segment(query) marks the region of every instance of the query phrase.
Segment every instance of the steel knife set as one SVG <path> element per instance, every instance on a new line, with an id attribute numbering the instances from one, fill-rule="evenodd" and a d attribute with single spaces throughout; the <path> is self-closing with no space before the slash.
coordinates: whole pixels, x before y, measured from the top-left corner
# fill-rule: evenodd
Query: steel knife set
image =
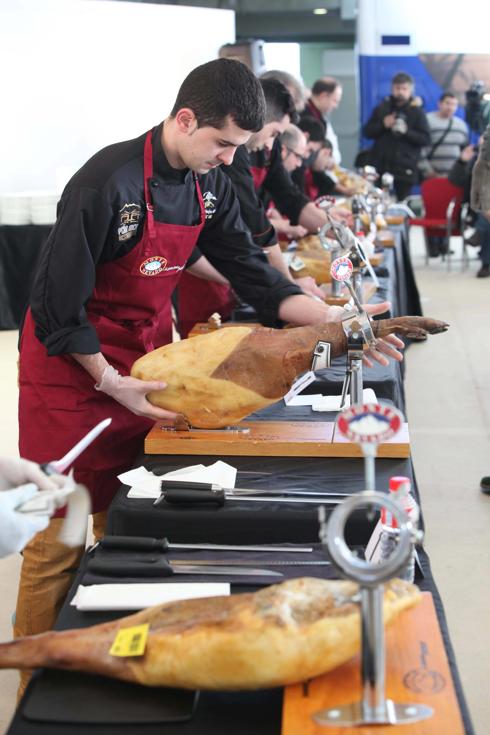
<path id="1" fill-rule="evenodd" d="M 119 536 L 108 536 L 103 538 L 92 548 L 92 552 L 97 551 L 89 560 L 86 568 L 88 573 L 112 577 L 142 577 L 161 578 L 176 575 L 199 575 L 270 578 L 271 583 L 284 576 L 280 568 L 295 567 L 329 567 L 330 563 L 327 559 L 307 558 L 315 549 L 310 546 L 229 545 L 200 543 L 192 544 L 171 543 L 167 538 L 158 539 L 143 537 Z M 210 552 L 209 558 L 202 558 L 202 554 L 197 558 L 176 558 L 189 551 Z M 302 555 L 299 559 L 284 558 L 284 554 Z M 231 552 L 240 552 L 240 558 L 234 557 L 228 558 Z M 255 552 L 252 561 L 246 558 L 249 552 Z M 216 552 L 224 552 L 225 556 L 216 559 Z M 257 553 L 265 555 L 263 559 L 257 560 Z M 262 564 L 267 568 L 256 568 Z M 276 557 L 271 560 L 266 555 Z"/>

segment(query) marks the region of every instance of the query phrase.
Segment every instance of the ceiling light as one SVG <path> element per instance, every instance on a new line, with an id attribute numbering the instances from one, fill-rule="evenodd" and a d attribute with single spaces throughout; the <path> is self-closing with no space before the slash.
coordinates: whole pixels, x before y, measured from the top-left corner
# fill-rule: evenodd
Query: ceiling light
<path id="1" fill-rule="evenodd" d="M 328 9 L 324 8 L 317 8 L 313 10 L 313 14 L 318 15 L 326 15 L 328 11 Z"/>

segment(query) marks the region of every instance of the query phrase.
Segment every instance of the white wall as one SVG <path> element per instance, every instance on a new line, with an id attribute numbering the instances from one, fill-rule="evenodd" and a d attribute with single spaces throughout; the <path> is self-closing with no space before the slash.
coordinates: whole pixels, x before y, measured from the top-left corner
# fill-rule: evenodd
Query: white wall
<path id="1" fill-rule="evenodd" d="M 490 14 L 488 0 L 465 0 L 460 4 L 453 4 L 445 0 L 369 0 L 359 0 L 358 25 L 359 53 L 366 55 L 415 55 L 421 53 L 464 53 L 485 54 L 489 52 L 489 42 L 488 38 Z M 381 46 L 381 35 L 408 35 L 412 38 L 410 46 Z"/>
<path id="2" fill-rule="evenodd" d="M 164 118 L 170 110 L 181 82 L 193 67 L 217 57 L 221 44 L 235 41 L 234 11 L 99 0 L 0 0 L 0 67 L 2 75 L 2 114 L 0 118 L 0 194 L 23 190 L 58 190 L 89 156 L 107 144 L 137 136 Z"/>

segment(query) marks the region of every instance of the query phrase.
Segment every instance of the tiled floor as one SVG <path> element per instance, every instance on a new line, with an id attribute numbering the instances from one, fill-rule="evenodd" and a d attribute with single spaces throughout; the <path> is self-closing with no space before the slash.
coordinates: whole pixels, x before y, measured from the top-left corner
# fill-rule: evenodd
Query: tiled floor
<path id="1" fill-rule="evenodd" d="M 462 274 L 456 261 L 450 274 L 441 262 L 432 260 L 427 268 L 424 264 L 419 236 L 415 231 L 412 246 L 413 256 L 425 314 L 448 321 L 451 327 L 448 333 L 411 347 L 407 355 L 407 403 L 415 468 L 422 497 L 427 529 L 426 545 L 431 558 L 434 574 L 443 598 L 458 662 L 477 735 L 489 733 L 490 701 L 486 689 L 490 674 L 490 586 L 488 582 L 490 563 L 490 497 L 481 496 L 478 488 L 480 476 L 490 473 L 490 280 L 476 280 L 477 261 L 472 261 L 469 270 Z M 16 333 L 0 331 L 0 426 L 0 454 L 16 454 Z M 10 619 L 14 607 L 19 564 L 18 557 L 0 560 L 0 640 L 10 639 Z M 0 672 L 0 732 L 4 732 L 13 711 L 16 676 L 15 672 Z"/>

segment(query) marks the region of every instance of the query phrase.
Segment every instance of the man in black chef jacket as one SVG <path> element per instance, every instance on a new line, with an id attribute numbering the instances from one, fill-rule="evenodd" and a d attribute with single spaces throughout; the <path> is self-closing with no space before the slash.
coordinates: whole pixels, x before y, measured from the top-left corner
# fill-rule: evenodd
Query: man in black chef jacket
<path id="1" fill-rule="evenodd" d="M 300 289 L 268 265 L 261 248 L 253 242 L 242 221 L 237 200 L 228 178 L 219 167 L 231 163 L 236 150 L 264 125 L 264 100 L 260 83 L 243 63 L 221 58 L 194 69 L 183 82 L 171 113 L 161 125 L 133 140 L 114 144 L 95 154 L 69 181 L 60 200 L 56 223 L 40 255 L 31 298 L 20 340 L 19 446 L 21 455 L 41 463 L 60 457 L 103 417 L 112 416 L 111 430 L 103 433 L 76 461 L 75 478 L 87 486 L 92 496 L 95 531 L 103 534 L 104 514 L 118 486 L 117 475 L 131 467 L 142 445 L 143 438 L 156 419 L 170 418 L 175 415 L 151 405 L 145 398 L 149 391 L 166 387 L 160 381 L 141 381 L 129 376 L 132 363 L 143 354 L 171 339 L 170 296 L 196 245 L 269 325 L 279 319 L 299 324 L 339 319 L 339 311 L 304 296 Z M 52 627 L 83 551 L 64 548 L 57 540 L 60 520 L 56 519 L 24 549 L 14 635 L 36 634 Z M 396 339 L 380 342 L 377 359 L 386 360 L 381 352 L 401 360 Z"/>

